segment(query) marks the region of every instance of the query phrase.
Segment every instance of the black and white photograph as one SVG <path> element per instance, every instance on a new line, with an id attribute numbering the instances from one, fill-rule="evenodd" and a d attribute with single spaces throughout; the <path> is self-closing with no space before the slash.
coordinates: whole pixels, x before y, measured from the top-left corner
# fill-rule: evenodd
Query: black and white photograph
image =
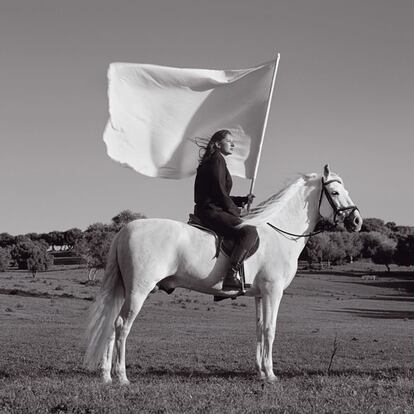
<path id="1" fill-rule="evenodd" d="M 106 413 L 414 413 L 414 114 L 414 1 L 403 0 L 0 0 L 0 371 L 0 413 L 102 414 Z"/>

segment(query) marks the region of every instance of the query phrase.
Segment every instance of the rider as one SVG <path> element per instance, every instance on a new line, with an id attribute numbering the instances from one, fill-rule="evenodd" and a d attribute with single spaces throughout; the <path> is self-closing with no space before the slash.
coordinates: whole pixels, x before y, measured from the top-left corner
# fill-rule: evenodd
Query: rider
<path id="1" fill-rule="evenodd" d="M 239 207 L 243 207 L 255 197 L 251 194 L 245 197 L 230 197 L 232 182 L 231 176 L 227 168 L 224 156 L 232 154 L 234 146 L 233 138 L 231 132 L 227 130 L 218 130 L 211 138 L 200 161 L 195 181 L 195 207 L 194 214 L 207 226 L 219 234 L 234 240 L 235 244 L 230 258 L 231 266 L 223 281 L 223 289 L 241 289 L 241 282 L 236 276 L 245 257 L 258 238 L 256 227 L 248 225 L 241 227 L 236 227 L 241 223 Z"/>

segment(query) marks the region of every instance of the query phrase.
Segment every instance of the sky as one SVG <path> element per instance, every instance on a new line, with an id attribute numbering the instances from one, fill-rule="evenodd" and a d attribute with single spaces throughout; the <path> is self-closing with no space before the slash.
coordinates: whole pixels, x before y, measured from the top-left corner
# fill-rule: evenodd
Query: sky
<path id="1" fill-rule="evenodd" d="M 281 55 L 275 90 L 254 192 L 259 202 L 277 191 L 299 173 L 321 172 L 326 163 L 343 178 L 352 198 L 364 217 L 376 217 L 402 225 L 414 225 L 413 205 L 414 105 L 414 2 L 410 0 L 220 0 L 0 0 L 0 232 L 19 234 L 86 227 L 95 222 L 108 222 L 121 210 L 128 209 L 153 217 L 162 217 L 185 221 L 193 208 L 193 178 L 173 180 L 146 177 L 116 163 L 107 156 L 102 134 L 108 118 L 106 69 L 111 62 L 118 61 L 213 69 L 232 69 L 252 67 Z M 235 179 L 233 194 L 245 195 L 249 190 L 250 180 Z"/>

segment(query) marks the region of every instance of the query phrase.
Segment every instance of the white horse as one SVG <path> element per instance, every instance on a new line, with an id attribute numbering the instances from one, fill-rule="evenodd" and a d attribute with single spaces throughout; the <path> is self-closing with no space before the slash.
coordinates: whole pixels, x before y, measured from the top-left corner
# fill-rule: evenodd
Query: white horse
<path id="1" fill-rule="evenodd" d="M 229 259 L 222 255 L 215 259 L 216 248 L 215 238 L 210 234 L 187 224 L 165 219 L 145 219 L 133 221 L 120 230 L 112 242 L 102 288 L 91 310 L 89 329 L 89 343 L 85 356 L 85 366 L 92 368 L 101 367 L 104 382 L 111 382 L 111 371 L 124 384 L 128 383 L 125 365 L 125 344 L 132 325 L 149 293 L 159 284 L 168 289 L 181 287 L 212 295 L 223 295 L 234 296 L 238 292 L 222 292 L 222 282 Z M 341 216 L 348 231 L 360 231 L 362 220 L 358 210 L 352 202 L 339 176 L 329 172 L 329 167 L 325 166 L 323 175 L 311 174 L 302 176 L 290 185 L 261 204 L 245 217 L 243 224 L 256 225 L 261 240 L 258 251 L 245 262 L 246 283 L 251 285 L 245 295 L 255 297 L 257 318 L 257 336 L 256 369 L 262 379 L 272 381 L 276 379 L 273 369 L 272 350 L 279 306 L 283 293 L 295 276 L 298 258 L 308 239 L 306 235 L 313 231 L 321 216 L 336 221 Z M 268 223 L 279 226 L 295 235 L 289 235 L 268 225 Z M 114 344 L 116 348 L 114 366 L 112 366 Z"/>

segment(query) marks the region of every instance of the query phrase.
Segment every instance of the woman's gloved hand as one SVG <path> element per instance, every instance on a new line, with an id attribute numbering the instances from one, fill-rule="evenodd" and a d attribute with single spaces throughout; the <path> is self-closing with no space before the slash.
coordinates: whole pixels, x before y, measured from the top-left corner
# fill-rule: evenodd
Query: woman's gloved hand
<path id="1" fill-rule="evenodd" d="M 247 200 L 247 204 L 249 205 L 252 204 L 253 201 L 255 197 L 255 195 L 251 193 L 246 196 Z"/>

